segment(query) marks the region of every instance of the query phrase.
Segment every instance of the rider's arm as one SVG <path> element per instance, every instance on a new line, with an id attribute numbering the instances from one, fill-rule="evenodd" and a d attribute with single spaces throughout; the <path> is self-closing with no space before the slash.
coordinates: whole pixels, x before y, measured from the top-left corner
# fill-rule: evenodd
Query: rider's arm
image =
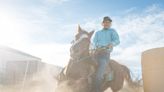
<path id="1" fill-rule="evenodd" d="M 118 33 L 114 30 L 112 32 L 112 46 L 116 46 L 121 43 L 120 42 L 120 41 Z"/>

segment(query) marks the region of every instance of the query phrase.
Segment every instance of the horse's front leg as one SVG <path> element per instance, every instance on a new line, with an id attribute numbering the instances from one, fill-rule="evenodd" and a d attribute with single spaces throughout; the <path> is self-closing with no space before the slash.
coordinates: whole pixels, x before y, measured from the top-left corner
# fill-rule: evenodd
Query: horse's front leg
<path id="1" fill-rule="evenodd" d="M 112 92 L 119 92 L 119 90 L 113 89 L 111 87 Z"/>

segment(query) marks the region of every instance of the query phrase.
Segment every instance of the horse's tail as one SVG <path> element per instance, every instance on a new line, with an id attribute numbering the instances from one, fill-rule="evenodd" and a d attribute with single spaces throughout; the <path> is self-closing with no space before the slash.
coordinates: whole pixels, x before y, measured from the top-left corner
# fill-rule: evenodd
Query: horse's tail
<path id="1" fill-rule="evenodd" d="M 134 87 L 135 86 L 135 82 L 133 81 L 131 76 L 131 72 L 129 68 L 123 65 L 122 66 L 124 73 L 124 77 L 126 80 L 129 86 Z"/>

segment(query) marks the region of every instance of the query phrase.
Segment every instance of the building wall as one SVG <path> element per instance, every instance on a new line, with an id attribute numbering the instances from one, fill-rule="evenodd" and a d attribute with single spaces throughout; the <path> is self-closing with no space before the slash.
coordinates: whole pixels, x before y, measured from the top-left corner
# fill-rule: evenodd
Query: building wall
<path id="1" fill-rule="evenodd" d="M 7 85 L 11 84 L 15 84 L 23 81 L 25 77 L 27 78 L 31 78 L 33 75 L 34 74 L 39 71 L 41 71 L 44 67 L 44 63 L 43 63 L 40 61 L 10 61 L 6 62 L 3 62 L 4 64 L 0 66 L 0 84 Z"/>
<path id="2" fill-rule="evenodd" d="M 25 77 L 28 78 L 32 77 L 33 74 L 39 71 L 44 67 L 45 63 L 41 62 L 41 59 L 33 56 L 31 55 L 17 50 L 7 47 L 0 46 L 0 84 L 6 85 L 18 83 L 25 79 Z"/>

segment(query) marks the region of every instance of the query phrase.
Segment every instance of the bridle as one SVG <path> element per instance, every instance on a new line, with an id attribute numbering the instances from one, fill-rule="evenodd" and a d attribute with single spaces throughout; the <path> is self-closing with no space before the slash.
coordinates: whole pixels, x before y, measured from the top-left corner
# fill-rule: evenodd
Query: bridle
<path id="1" fill-rule="evenodd" d="M 74 52 L 72 53 L 76 55 L 76 57 L 70 57 L 73 59 L 78 62 L 86 59 L 90 57 L 91 56 L 83 57 L 78 57 L 87 51 L 89 50 L 89 46 L 88 48 L 81 48 L 83 49 L 77 48 L 80 49 L 80 52 Z M 73 50 L 75 46 L 79 44 L 82 40 L 86 39 L 88 42 L 89 43 L 90 43 L 90 39 L 88 35 L 87 34 L 83 34 L 79 39 L 75 40 L 72 41 L 72 45 L 70 49 L 71 50 Z M 84 43 L 83 45 L 85 45 Z"/>

